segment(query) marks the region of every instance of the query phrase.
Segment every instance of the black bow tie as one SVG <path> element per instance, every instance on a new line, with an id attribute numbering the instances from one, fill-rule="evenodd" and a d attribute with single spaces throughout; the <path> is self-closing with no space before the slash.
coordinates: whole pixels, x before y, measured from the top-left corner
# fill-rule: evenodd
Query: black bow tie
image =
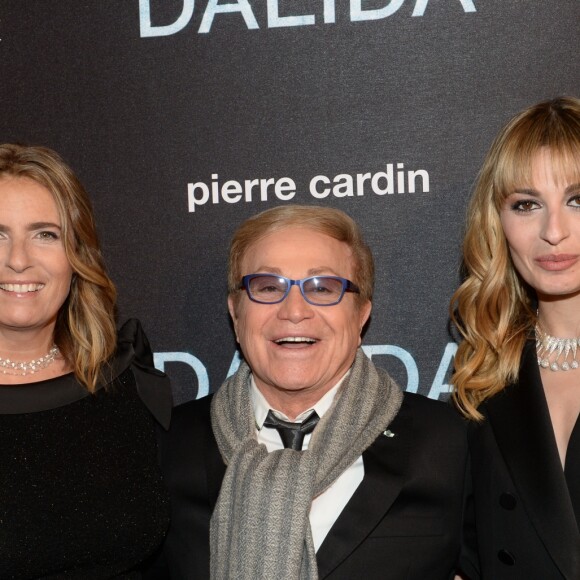
<path id="1" fill-rule="evenodd" d="M 275 428 L 279 433 L 284 447 L 300 451 L 302 447 L 305 435 L 311 433 L 314 429 L 319 420 L 318 414 L 314 411 L 301 423 L 295 423 L 283 420 L 275 416 L 272 410 L 270 410 L 263 425 L 270 428 Z"/>

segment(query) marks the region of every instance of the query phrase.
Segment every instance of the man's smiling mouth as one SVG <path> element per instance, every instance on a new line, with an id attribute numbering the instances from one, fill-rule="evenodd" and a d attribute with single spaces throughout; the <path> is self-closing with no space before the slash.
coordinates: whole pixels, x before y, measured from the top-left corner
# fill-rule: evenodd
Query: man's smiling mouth
<path id="1" fill-rule="evenodd" d="M 289 337 L 284 337 L 274 340 L 275 343 L 280 345 L 289 344 L 306 344 L 308 345 L 316 343 L 316 339 L 309 337 L 296 337 L 293 336 Z"/>

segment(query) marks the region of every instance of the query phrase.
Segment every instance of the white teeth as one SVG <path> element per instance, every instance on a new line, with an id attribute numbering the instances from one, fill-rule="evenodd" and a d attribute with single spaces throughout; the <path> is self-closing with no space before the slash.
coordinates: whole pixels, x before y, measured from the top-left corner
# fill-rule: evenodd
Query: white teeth
<path id="1" fill-rule="evenodd" d="M 44 287 L 44 284 L 0 284 L 0 289 L 11 292 L 22 293 L 34 292 L 39 290 Z"/>
<path id="2" fill-rule="evenodd" d="M 275 340 L 276 343 L 279 344 L 283 342 L 289 342 L 300 343 L 305 342 L 311 344 L 316 342 L 316 340 L 312 338 L 306 337 L 286 337 Z"/>

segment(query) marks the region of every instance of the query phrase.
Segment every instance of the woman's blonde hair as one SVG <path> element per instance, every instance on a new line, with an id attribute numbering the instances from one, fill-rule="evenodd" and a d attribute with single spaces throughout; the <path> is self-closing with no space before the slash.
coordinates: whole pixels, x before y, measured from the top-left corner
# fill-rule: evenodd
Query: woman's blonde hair
<path id="1" fill-rule="evenodd" d="M 344 212 L 333 208 L 303 205 L 286 205 L 275 207 L 260 213 L 246 220 L 235 233 L 230 245 L 228 268 L 228 293 L 234 296 L 240 289 L 240 283 L 243 275 L 242 264 L 244 257 L 254 244 L 270 233 L 289 227 L 301 227 L 313 230 L 345 243 L 352 252 L 354 264 L 354 282 L 361 290 L 357 297 L 360 305 L 371 301 L 374 287 L 374 260 L 370 249 L 363 239 L 359 226 Z"/>
<path id="2" fill-rule="evenodd" d="M 506 198 L 518 188 L 531 187 L 532 165 L 541 148 L 548 148 L 556 177 L 572 181 L 580 180 L 580 100 L 572 97 L 562 97 L 534 105 L 512 118 L 500 132 L 491 146 L 478 177 L 468 211 L 463 247 L 463 265 L 466 277 L 451 299 L 451 317 L 463 339 L 458 348 L 455 358 L 455 372 L 452 378 L 454 400 L 461 412 L 468 418 L 479 420 L 483 417 L 477 408 L 483 401 L 497 393 L 517 379 L 523 345 L 530 336 L 536 321 L 534 290 L 525 283 L 514 268 L 500 220 L 500 212 Z"/>
<path id="3" fill-rule="evenodd" d="M 57 315 L 54 340 L 66 361 L 72 366 L 75 376 L 92 393 L 98 382 L 106 379 L 103 375 L 104 369 L 116 349 L 116 328 L 115 317 L 116 291 L 114 285 L 107 275 L 100 249 L 91 203 L 83 187 L 73 172 L 55 152 L 47 148 L 12 144 L 0 145 L 0 179 L 6 176 L 30 179 L 45 187 L 52 195 L 59 213 L 65 252 L 73 271 L 70 293 Z"/>

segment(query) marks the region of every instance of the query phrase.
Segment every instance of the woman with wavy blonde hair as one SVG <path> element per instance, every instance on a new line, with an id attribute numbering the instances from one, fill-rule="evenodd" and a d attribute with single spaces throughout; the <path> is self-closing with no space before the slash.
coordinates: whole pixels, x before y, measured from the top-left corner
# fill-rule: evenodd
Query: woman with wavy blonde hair
<path id="1" fill-rule="evenodd" d="M 463 339 L 456 354 L 453 399 L 462 413 L 473 422 L 470 439 L 472 456 L 475 516 L 477 540 L 466 546 L 464 568 L 470 576 L 500 580 L 504 578 L 580 579 L 580 304 L 580 99 L 564 97 L 536 104 L 512 118 L 497 136 L 484 162 L 469 207 L 463 250 L 465 279 L 451 300 L 452 318 Z"/>
<path id="2" fill-rule="evenodd" d="M 89 197 L 72 171 L 55 152 L 46 148 L 0 144 L 0 431 L 3 498 L 0 503 L 0 577 L 24 579 L 45 577 L 88 578 L 138 578 L 139 568 L 160 543 L 168 523 L 167 499 L 157 464 L 156 422 L 167 423 L 172 401 L 165 377 L 153 369 L 151 352 L 137 320 L 130 320 L 117 334 L 115 316 L 116 290 L 104 267 Z"/>

